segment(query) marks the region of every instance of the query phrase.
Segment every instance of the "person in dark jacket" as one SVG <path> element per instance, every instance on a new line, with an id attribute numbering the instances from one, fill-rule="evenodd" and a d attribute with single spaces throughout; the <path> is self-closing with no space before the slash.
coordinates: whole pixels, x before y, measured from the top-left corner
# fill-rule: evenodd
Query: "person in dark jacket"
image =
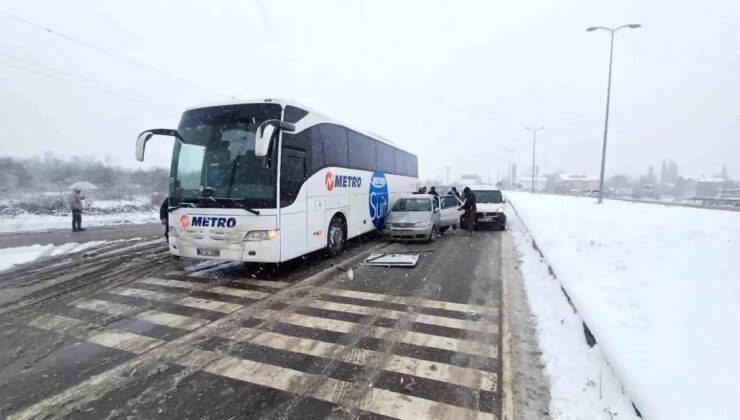
<path id="1" fill-rule="evenodd" d="M 477 211 L 475 194 L 466 186 L 463 191 L 463 204 L 459 209 L 464 211 L 464 213 L 461 217 L 461 227 L 466 230 L 472 235 L 472 232 L 474 228 L 476 211 Z"/>
<path id="2" fill-rule="evenodd" d="M 169 228 L 168 219 L 169 208 L 168 197 L 166 197 L 160 207 L 160 218 L 161 222 L 165 227 L 165 237 L 168 244 L 169 242 L 169 237 L 168 232 Z"/>
<path id="3" fill-rule="evenodd" d="M 434 186 L 431 186 L 429 191 L 428 194 L 433 195 L 437 197 L 439 197 L 439 193 L 436 190 Z"/>
<path id="4" fill-rule="evenodd" d="M 459 193 L 456 188 L 456 187 L 453 186 L 449 192 L 448 191 L 448 195 L 453 195 L 457 198 L 459 199 L 461 198 Z"/>

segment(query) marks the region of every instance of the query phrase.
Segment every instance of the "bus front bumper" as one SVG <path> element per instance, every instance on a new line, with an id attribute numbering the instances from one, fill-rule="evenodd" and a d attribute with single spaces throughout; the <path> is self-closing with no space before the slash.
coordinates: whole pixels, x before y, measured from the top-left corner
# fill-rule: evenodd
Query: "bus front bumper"
<path id="1" fill-rule="evenodd" d="M 280 234 L 278 230 L 277 237 L 268 240 L 250 241 L 246 241 L 238 243 L 226 243 L 219 241 L 191 240 L 187 240 L 177 237 L 170 237 L 169 251 L 174 255 L 186 258 L 246 262 L 267 263 L 276 263 L 280 262 Z"/>

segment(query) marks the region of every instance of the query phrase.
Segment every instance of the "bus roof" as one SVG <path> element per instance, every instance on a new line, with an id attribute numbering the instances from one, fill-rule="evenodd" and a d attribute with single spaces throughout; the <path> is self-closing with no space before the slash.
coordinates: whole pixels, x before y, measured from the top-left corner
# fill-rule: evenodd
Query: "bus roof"
<path id="1" fill-rule="evenodd" d="M 324 122 L 331 123 L 343 126 L 352 130 L 368 136 L 387 144 L 399 148 L 393 142 L 373 132 L 355 128 L 304 105 L 291 100 L 276 98 L 255 98 L 251 99 L 233 99 L 222 101 L 202 104 L 186 108 L 185 111 L 210 107 L 248 104 L 271 103 L 279 104 L 284 107 L 291 106 L 303 109 Z"/>

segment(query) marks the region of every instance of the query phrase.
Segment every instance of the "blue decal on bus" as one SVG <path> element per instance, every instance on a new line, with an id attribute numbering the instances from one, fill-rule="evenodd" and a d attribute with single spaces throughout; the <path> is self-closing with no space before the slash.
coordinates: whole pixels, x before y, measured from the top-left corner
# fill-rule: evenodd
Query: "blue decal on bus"
<path id="1" fill-rule="evenodd" d="M 370 216 L 375 227 L 380 229 L 383 225 L 388 206 L 388 188 L 387 181 L 383 172 L 377 171 L 372 174 L 369 190 L 369 208 Z"/>

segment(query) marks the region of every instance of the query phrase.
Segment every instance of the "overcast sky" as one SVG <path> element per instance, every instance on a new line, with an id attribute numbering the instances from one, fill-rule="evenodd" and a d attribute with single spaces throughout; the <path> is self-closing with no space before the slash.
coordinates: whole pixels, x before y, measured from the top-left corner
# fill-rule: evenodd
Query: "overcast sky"
<path id="1" fill-rule="evenodd" d="M 10 14 L 176 76 L 168 77 L 112 57 L 0 14 L 0 155 L 29 157 L 50 151 L 63 156 L 88 155 L 133 168 L 139 165 L 133 158 L 135 136 L 145 128 L 174 128 L 184 107 L 240 95 L 245 98 L 282 97 L 296 100 L 358 127 L 377 132 L 418 155 L 422 178 L 444 177 L 447 164 L 453 177 L 472 172 L 495 178 L 498 164 L 501 178 L 506 176 L 506 147 L 517 148 L 511 157 L 523 171 L 531 167 L 532 135 L 523 127 L 533 124 L 547 126 L 538 136 L 537 160 L 544 172 L 558 171 L 598 173 L 602 141 L 610 38 L 607 32 L 585 32 L 585 27 L 641 23 L 644 28 L 620 31 L 616 37 L 607 173 L 642 174 L 651 163 L 658 171 L 663 158 L 677 161 L 681 175 L 714 175 L 727 163 L 731 175 L 740 175 L 740 1 L 708 0 L 700 2 L 652 1 L 552 0 L 504 2 L 318 1 L 33 1 L 0 0 L 0 12 Z M 171 141 L 152 142 L 146 166 L 168 166 Z M 58 79 L 94 87 L 90 90 Z"/>

